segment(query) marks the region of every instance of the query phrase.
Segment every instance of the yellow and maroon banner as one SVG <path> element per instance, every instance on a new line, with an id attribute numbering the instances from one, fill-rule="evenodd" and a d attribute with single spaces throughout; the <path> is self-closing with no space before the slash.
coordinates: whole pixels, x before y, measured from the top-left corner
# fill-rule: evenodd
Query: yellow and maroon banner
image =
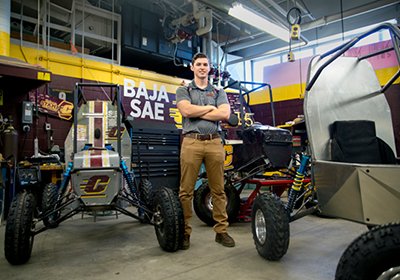
<path id="1" fill-rule="evenodd" d="M 73 98 L 71 94 L 72 93 L 59 90 L 51 90 L 50 88 L 48 94 L 45 90 L 41 91 L 33 91 L 29 93 L 29 97 L 30 101 L 37 105 L 39 112 L 51 115 L 65 120 L 69 120 L 72 118 L 73 110 L 73 103 L 67 99 Z"/>

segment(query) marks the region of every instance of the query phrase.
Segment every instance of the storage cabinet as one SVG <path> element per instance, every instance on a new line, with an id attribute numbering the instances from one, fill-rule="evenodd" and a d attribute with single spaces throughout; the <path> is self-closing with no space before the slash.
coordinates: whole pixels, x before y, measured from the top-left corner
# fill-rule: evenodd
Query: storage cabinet
<path id="1" fill-rule="evenodd" d="M 161 125 L 159 124 L 129 121 L 128 128 L 130 132 L 132 144 L 132 165 L 135 175 L 141 178 L 149 179 L 154 187 L 162 186 L 166 186 L 177 191 L 179 189 L 180 173 L 179 155 L 180 153 L 180 132 L 174 125 L 166 124 Z"/>

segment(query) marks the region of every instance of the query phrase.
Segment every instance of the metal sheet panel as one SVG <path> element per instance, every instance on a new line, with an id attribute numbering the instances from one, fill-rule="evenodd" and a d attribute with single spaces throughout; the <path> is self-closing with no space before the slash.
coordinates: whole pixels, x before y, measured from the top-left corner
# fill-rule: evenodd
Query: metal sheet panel
<path id="1" fill-rule="evenodd" d="M 350 57 L 340 57 L 334 61 L 324 69 L 310 91 L 306 92 L 304 103 L 304 111 L 310 143 L 313 158 L 319 160 L 330 160 L 329 145 L 329 127 L 334 121 L 343 120 L 370 120 L 375 122 L 377 136 L 384 140 L 393 150 L 396 153 L 390 108 L 384 94 L 380 93 L 380 85 L 373 69 L 369 62 L 365 60 L 360 61 L 356 58 Z M 311 63 L 310 77 L 312 77 L 319 68 L 329 57 L 318 61 L 315 58 Z"/>
<path id="2" fill-rule="evenodd" d="M 398 183 L 398 175 L 400 171 L 400 166 L 396 165 L 376 165 L 354 164 L 323 161 L 318 161 L 314 163 L 315 184 L 317 187 L 318 200 L 323 214 L 330 216 L 338 217 L 366 224 L 382 224 L 395 221 L 400 221 L 400 186 Z"/>
<path id="3" fill-rule="evenodd" d="M 358 183 L 358 175 L 355 168 L 349 164 L 342 164 L 331 162 L 318 161 L 313 164 L 314 170 L 314 182 L 317 189 L 318 200 L 322 214 L 329 216 L 337 217 L 360 222 L 364 221 L 360 189 Z"/>
<path id="4" fill-rule="evenodd" d="M 74 169 L 79 169 L 100 168 L 119 168 L 120 165 L 118 153 L 114 151 L 104 150 L 84 150 L 86 151 L 81 151 L 74 155 Z"/>
<path id="5" fill-rule="evenodd" d="M 400 185 L 398 180 L 400 172 L 400 166 L 366 166 L 364 167 L 358 167 L 360 189 L 361 191 L 361 198 L 363 205 L 365 223 L 376 224 L 381 224 L 396 221 L 400 221 Z"/>
<path id="6" fill-rule="evenodd" d="M 122 174 L 116 169 L 88 169 L 86 170 L 78 170 L 72 174 L 72 186 L 74 187 L 74 191 L 80 198 L 86 206 L 97 206 L 110 205 L 112 201 L 118 193 L 122 185 Z"/>
<path id="7" fill-rule="evenodd" d="M 111 144 L 115 150 L 117 147 L 117 110 L 116 105 L 113 105 L 111 101 L 86 101 L 88 102 L 80 107 L 78 113 L 78 144 L 77 150 L 81 151 L 86 144 L 90 144 L 94 147 L 104 148 L 106 144 Z M 127 130 L 123 123 L 121 125 L 121 155 L 126 162 L 128 167 L 131 168 L 131 141 Z M 65 151 L 66 163 L 72 158 L 73 144 L 73 126 L 72 126 L 65 141 Z M 95 133 L 95 129 L 100 129 L 100 139 L 96 139 L 94 135 Z"/>

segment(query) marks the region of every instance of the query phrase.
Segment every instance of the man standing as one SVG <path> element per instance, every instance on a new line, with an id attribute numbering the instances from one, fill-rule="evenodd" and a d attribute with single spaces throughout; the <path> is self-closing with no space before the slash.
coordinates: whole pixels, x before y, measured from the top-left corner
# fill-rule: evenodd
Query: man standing
<path id="1" fill-rule="evenodd" d="M 214 230 L 216 233 L 215 241 L 227 247 L 234 247 L 235 243 L 231 236 L 227 234 L 228 222 L 228 218 L 226 210 L 226 196 L 224 190 L 224 163 L 225 153 L 220 135 L 220 130 L 219 121 L 228 120 L 230 115 L 230 106 L 227 99 L 226 93 L 222 90 L 215 89 L 208 81 L 208 74 L 210 70 L 210 65 L 208 57 L 202 53 L 197 53 L 192 60 L 191 69 L 194 74 L 194 78 L 188 86 L 178 88 L 176 92 L 176 97 L 177 107 L 182 115 L 183 139 L 180 156 L 181 174 L 179 197 L 182 205 L 185 225 L 185 231 L 182 249 L 188 249 L 190 246 L 190 236 L 192 229 L 190 222 L 192 215 L 192 203 L 195 185 L 201 164 L 204 162 L 206 170 L 213 203 L 213 218 L 215 221 Z"/>

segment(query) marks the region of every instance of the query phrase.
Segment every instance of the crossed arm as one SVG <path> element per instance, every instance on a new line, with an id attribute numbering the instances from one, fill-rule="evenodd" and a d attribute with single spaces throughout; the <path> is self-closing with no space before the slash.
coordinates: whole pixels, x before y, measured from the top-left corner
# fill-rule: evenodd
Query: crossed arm
<path id="1" fill-rule="evenodd" d="M 178 108 L 183 117 L 189 118 L 193 118 L 197 117 L 206 120 L 213 121 L 217 121 L 228 120 L 230 113 L 230 108 L 229 104 L 222 104 L 217 107 L 211 105 L 201 106 L 191 104 L 188 100 L 182 100 L 177 104 L 177 108 Z"/>

